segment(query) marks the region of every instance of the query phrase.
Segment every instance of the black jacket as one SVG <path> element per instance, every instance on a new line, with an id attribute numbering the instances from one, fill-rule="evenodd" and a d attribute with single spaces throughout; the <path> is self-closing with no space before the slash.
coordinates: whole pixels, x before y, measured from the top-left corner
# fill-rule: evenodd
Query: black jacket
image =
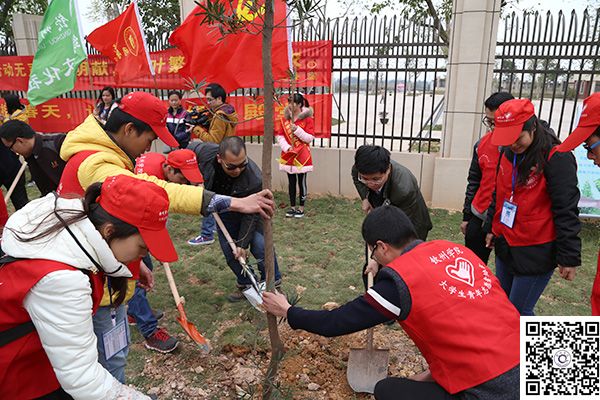
<path id="1" fill-rule="evenodd" d="M 260 169 L 255 162 L 248 158 L 248 164 L 241 174 L 235 178 L 230 177 L 224 173 L 222 166 L 217 162 L 217 156 L 219 145 L 213 143 L 203 142 L 193 142 L 189 144 L 188 149 L 194 151 L 198 162 L 199 168 L 204 178 L 204 187 L 208 190 L 215 192 L 216 194 L 227 195 L 232 197 L 241 198 L 258 192 L 262 190 L 262 174 Z M 238 243 L 241 248 L 248 248 L 255 230 L 262 232 L 262 221 L 259 214 L 247 214 L 235 213 L 241 220 L 239 234 L 239 238 L 243 238 Z"/>
<path id="2" fill-rule="evenodd" d="M 406 213 L 409 218 L 415 227 L 416 232 L 419 239 L 425 240 L 429 231 L 432 229 L 432 224 L 427 206 L 423 197 L 416 179 L 409 169 L 391 159 L 391 166 L 392 170 L 388 179 L 382 189 L 383 198 Z M 371 200 L 371 196 L 375 193 L 358 180 L 358 170 L 354 165 L 351 172 L 354 184 L 359 194 L 361 199 L 369 198 L 371 205 L 376 207 Z"/>
<path id="3" fill-rule="evenodd" d="M 480 186 L 481 181 L 482 177 L 482 172 L 479 163 L 479 157 L 477 151 L 480 141 L 479 139 L 474 146 L 472 160 L 469 169 L 467 180 L 467 185 L 465 195 L 465 199 L 463 207 L 463 221 L 469 221 L 473 216 L 471 208 L 471 204 Z"/>
<path id="4" fill-rule="evenodd" d="M 547 162 L 543 170 L 547 183 L 547 188 L 551 201 L 551 209 L 556 231 L 556 240 L 552 242 L 538 245 L 526 246 L 509 246 L 505 239 L 501 237 L 495 239 L 495 252 L 512 270 L 516 275 L 533 275 L 547 273 L 558 265 L 572 267 L 581 266 L 581 240 L 579 236 L 581 225 L 578 206 L 580 194 L 577 184 L 577 166 L 575 158 L 571 152 L 564 153 L 556 152 Z M 491 226 L 497 205 L 496 192 L 494 191 L 491 204 L 487 214 L 487 219 L 483 229 L 487 232 L 491 232 Z M 512 152 L 504 151 L 503 157 L 512 158 Z"/>
<path id="5" fill-rule="evenodd" d="M 56 190 L 60 181 L 66 162 L 60 158 L 60 150 L 63 142 L 66 136 L 63 132 L 58 134 L 35 134 L 35 140 L 32 153 L 26 160 L 28 164 L 32 177 L 41 193 L 44 196 L 49 193 Z"/>

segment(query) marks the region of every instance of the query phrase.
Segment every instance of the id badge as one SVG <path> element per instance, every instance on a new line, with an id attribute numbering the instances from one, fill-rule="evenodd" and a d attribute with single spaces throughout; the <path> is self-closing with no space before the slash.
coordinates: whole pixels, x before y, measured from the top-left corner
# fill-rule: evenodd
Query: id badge
<path id="1" fill-rule="evenodd" d="M 105 357 L 107 360 L 111 358 L 125 348 L 128 344 L 128 338 L 126 326 L 125 321 L 121 321 L 112 328 L 102 334 Z"/>
<path id="2" fill-rule="evenodd" d="M 500 222 L 506 226 L 512 229 L 513 227 L 517 211 L 517 205 L 505 199 L 503 206 L 500 218 Z"/>

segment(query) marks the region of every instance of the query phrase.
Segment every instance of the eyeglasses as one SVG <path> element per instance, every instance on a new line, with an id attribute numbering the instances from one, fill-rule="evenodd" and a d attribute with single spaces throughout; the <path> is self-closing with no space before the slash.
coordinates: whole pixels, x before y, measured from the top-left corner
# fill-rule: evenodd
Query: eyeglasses
<path id="1" fill-rule="evenodd" d="M 12 150 L 17 141 L 16 138 L 8 148 L 9 151 L 13 151 Z"/>
<path id="2" fill-rule="evenodd" d="M 370 259 L 376 261 L 374 255 L 376 250 L 378 246 L 377 242 L 373 247 L 371 251 Z"/>
<path id="3" fill-rule="evenodd" d="M 358 177 L 358 181 L 365 184 L 370 183 L 375 184 L 379 184 L 383 182 L 386 178 L 386 176 L 385 175 L 381 177 L 369 179 L 364 178 L 363 176 L 359 174 Z"/>
<path id="4" fill-rule="evenodd" d="M 583 144 L 584 149 L 589 153 L 591 153 L 592 152 L 594 148 L 598 147 L 600 145 L 600 141 L 597 141 L 597 142 L 591 145 Z"/>
<path id="5" fill-rule="evenodd" d="M 248 159 L 246 158 L 242 163 L 238 164 L 230 164 L 223 161 L 223 164 L 222 164 L 225 169 L 232 171 L 236 169 L 244 169 L 248 164 Z"/>
<path id="6" fill-rule="evenodd" d="M 489 129 L 493 129 L 495 125 L 495 122 L 493 118 L 489 118 L 488 116 L 484 116 L 481 121 L 483 125 L 487 127 Z"/>

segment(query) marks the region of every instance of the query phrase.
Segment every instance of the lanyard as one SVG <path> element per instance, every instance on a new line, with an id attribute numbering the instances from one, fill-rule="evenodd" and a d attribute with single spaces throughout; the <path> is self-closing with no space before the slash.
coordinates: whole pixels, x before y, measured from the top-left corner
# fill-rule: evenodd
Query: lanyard
<path id="1" fill-rule="evenodd" d="M 113 305 L 112 296 L 113 298 L 113 293 L 109 277 L 107 277 L 107 285 L 109 293 L 109 299 L 110 313 L 112 325 L 114 328 L 116 325 L 116 310 L 114 306 Z"/>
<path id="2" fill-rule="evenodd" d="M 517 172 L 518 172 L 516 168 L 517 162 L 517 154 L 513 154 L 513 159 L 512 178 L 512 189 L 510 199 L 511 203 L 513 200 L 513 198 L 516 185 Z"/>

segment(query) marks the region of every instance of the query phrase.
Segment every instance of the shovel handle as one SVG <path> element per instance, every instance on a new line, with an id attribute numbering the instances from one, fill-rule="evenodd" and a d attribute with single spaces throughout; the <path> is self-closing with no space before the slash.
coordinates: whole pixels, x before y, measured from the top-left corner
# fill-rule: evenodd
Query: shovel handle
<path id="1" fill-rule="evenodd" d="M 182 299 L 179 295 L 169 263 L 165 262 L 163 265 L 168 282 L 175 301 L 176 305 L 179 305 L 181 303 Z"/>
<path id="2" fill-rule="evenodd" d="M 237 247 L 231 236 L 228 231 L 218 213 L 214 212 L 212 214 L 214 218 L 225 237 L 230 246 L 233 253 L 235 254 Z M 239 259 L 240 263 L 245 264 L 245 260 L 241 257 Z"/>
<path id="3" fill-rule="evenodd" d="M 27 162 L 23 160 L 20 168 L 16 176 L 8 190 L 6 195 L 5 198 L 5 204 L 8 204 L 8 202 L 18 182 L 22 176 L 27 166 Z"/>
<path id="4" fill-rule="evenodd" d="M 367 331 L 366 339 L 367 345 L 367 350 L 370 350 L 369 351 L 373 349 L 373 328 L 368 328 Z M 374 278 L 372 273 L 370 272 L 369 271 L 367 278 L 368 283 L 368 287 L 369 289 L 373 286 L 373 282 Z"/>

